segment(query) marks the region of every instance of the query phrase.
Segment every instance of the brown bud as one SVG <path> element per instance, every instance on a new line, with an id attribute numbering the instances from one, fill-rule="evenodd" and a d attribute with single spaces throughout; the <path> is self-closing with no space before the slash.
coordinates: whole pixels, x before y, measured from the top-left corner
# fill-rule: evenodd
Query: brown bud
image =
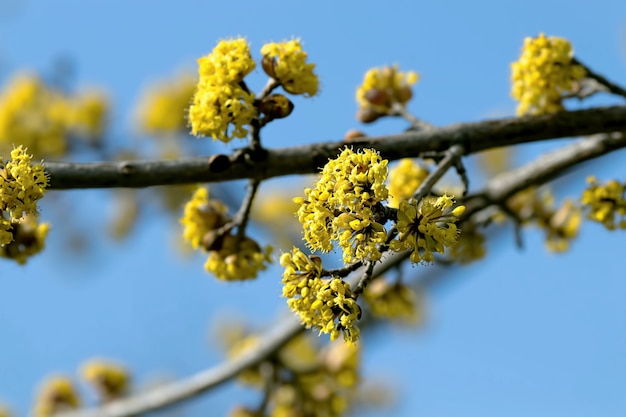
<path id="1" fill-rule="evenodd" d="M 365 94 L 365 100 L 374 105 L 388 107 L 390 102 L 390 98 L 388 93 L 384 90 L 378 89 L 369 89 Z"/>
<path id="2" fill-rule="evenodd" d="M 356 129 L 352 129 L 345 133 L 343 140 L 345 141 L 349 141 L 356 140 L 356 139 L 366 137 L 366 135 L 362 132 Z"/>
<path id="3" fill-rule="evenodd" d="M 294 107 L 293 103 L 285 96 L 281 94 L 272 94 L 262 100 L 258 107 L 259 111 L 267 116 L 267 118 L 271 120 L 276 119 L 287 117 L 293 111 Z"/>
<path id="4" fill-rule="evenodd" d="M 268 57 L 270 56 L 264 55 L 261 62 L 264 71 L 269 77 L 273 78 L 277 78 L 275 72 L 275 68 L 276 62 L 275 58 L 272 58 Z"/>
<path id="5" fill-rule="evenodd" d="M 377 112 L 376 110 L 369 108 L 360 108 L 358 111 L 356 116 L 357 120 L 363 123 L 370 123 L 385 115 L 384 113 Z"/>
<path id="6" fill-rule="evenodd" d="M 218 251 L 221 249 L 224 235 L 219 233 L 215 230 L 211 230 L 205 234 L 203 238 L 202 245 L 207 251 Z"/>
<path id="7" fill-rule="evenodd" d="M 209 163 L 209 170 L 212 172 L 220 172 L 224 171 L 230 167 L 231 162 L 228 156 L 223 154 L 217 154 L 210 156 L 208 161 Z"/>

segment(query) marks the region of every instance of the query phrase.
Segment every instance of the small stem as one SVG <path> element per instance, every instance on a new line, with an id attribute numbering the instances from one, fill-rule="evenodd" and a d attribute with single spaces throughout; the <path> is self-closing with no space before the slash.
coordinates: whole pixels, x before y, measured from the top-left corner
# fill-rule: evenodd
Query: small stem
<path id="1" fill-rule="evenodd" d="M 254 179 L 249 182 L 247 195 L 242 203 L 241 207 L 234 220 L 238 224 L 237 237 L 240 241 L 244 237 L 246 228 L 249 218 L 253 202 L 255 196 L 261 181 Z"/>
<path id="2" fill-rule="evenodd" d="M 612 82 L 603 76 L 593 71 L 587 66 L 574 57 L 571 62 L 574 65 L 580 65 L 585 69 L 587 78 L 590 78 L 596 81 L 601 85 L 605 87 L 610 93 L 626 98 L 626 89 Z"/>
<path id="3" fill-rule="evenodd" d="M 451 166 L 456 165 L 458 161 L 465 151 L 461 145 L 452 145 L 445 153 L 445 155 L 438 164 L 433 172 L 431 172 L 425 180 L 424 180 L 415 193 L 412 198 L 417 201 L 421 200 L 429 194 L 434 186 L 443 176 Z"/>
<path id="4" fill-rule="evenodd" d="M 405 107 L 398 103 L 394 103 L 392 106 L 391 111 L 388 115 L 394 116 L 398 116 L 402 117 L 409 122 L 414 129 L 419 130 L 427 130 L 436 128 L 437 127 L 427 122 L 421 120 L 416 117 L 412 114 L 407 111 Z"/>
<path id="5" fill-rule="evenodd" d="M 276 79 L 272 77 L 268 79 L 268 81 L 264 87 L 258 94 L 256 98 L 256 100 L 261 100 L 270 95 L 272 91 L 281 85 L 279 80 Z"/>
<path id="6" fill-rule="evenodd" d="M 350 265 L 340 268 L 329 270 L 322 270 L 321 276 L 344 277 L 360 268 L 363 264 L 361 260 Z"/>
<path id="7" fill-rule="evenodd" d="M 367 263 L 367 268 L 366 270 L 352 291 L 354 295 L 358 297 L 365 289 L 374 277 L 373 273 L 375 262 L 371 261 Z"/>

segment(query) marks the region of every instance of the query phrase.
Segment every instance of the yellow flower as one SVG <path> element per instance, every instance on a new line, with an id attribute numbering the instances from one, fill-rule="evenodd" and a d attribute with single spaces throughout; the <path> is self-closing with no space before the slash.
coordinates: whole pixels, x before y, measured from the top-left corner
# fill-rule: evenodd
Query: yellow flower
<path id="1" fill-rule="evenodd" d="M 367 71 L 364 77 L 363 82 L 357 89 L 356 95 L 356 99 L 360 109 L 364 110 L 368 110 L 380 115 L 386 114 L 390 112 L 394 104 L 405 106 L 412 96 L 412 90 L 411 86 L 419 80 L 419 76 L 415 71 L 402 72 L 398 70 L 398 65 L 379 68 L 373 68 Z"/>
<path id="2" fill-rule="evenodd" d="M 218 228 L 228 222 L 226 217 L 228 209 L 224 204 L 217 200 L 210 200 L 208 190 L 202 187 L 196 190 L 190 201 L 185 204 L 183 217 L 179 221 L 184 226 L 183 235 L 184 240 L 191 244 L 194 249 L 196 249 L 203 245 L 203 241 L 208 233 Z"/>
<path id="3" fill-rule="evenodd" d="M 175 134 L 184 131 L 187 126 L 187 110 L 190 105 L 196 89 L 197 83 L 196 77 L 188 74 L 182 74 L 173 79 L 158 83 L 151 86 L 144 92 L 137 107 L 137 122 L 141 130 L 151 134 Z"/>
<path id="4" fill-rule="evenodd" d="M 400 251 L 408 249 L 412 250 L 410 258 L 412 263 L 429 262 L 434 262 L 433 252 L 443 254 L 446 247 L 452 247 L 456 242 L 458 233 L 456 225 L 456 218 L 462 214 L 465 206 L 459 206 L 454 209 L 450 208 L 455 203 L 451 197 L 445 195 L 438 198 L 427 197 L 418 203 L 414 201 L 410 202 L 402 201 L 398 210 L 397 228 L 399 232 L 398 238 L 392 241 L 390 246 L 393 251 Z"/>
<path id="5" fill-rule="evenodd" d="M 23 145 L 40 157 L 47 156 L 57 156 L 65 154 L 68 146 L 67 141 L 67 133 L 69 128 L 68 117 L 70 106 L 66 99 L 60 94 L 46 87 L 37 76 L 22 74 L 13 78 L 8 85 L 0 95 L 0 145 L 5 149 L 15 144 Z"/>
<path id="6" fill-rule="evenodd" d="M 271 262 L 272 247 L 268 245 L 263 249 L 259 246 L 257 242 L 246 236 L 240 238 L 229 233 L 219 239 L 210 251 L 204 268 L 219 279 L 229 281 L 253 279 L 257 277 L 259 271 L 266 269 L 266 264 Z"/>
<path id="7" fill-rule="evenodd" d="M 398 165 L 389 172 L 389 207 L 398 208 L 401 200 L 407 200 L 413 196 L 423 181 L 425 180 L 429 173 L 428 169 L 408 158 L 404 158 L 399 161 Z"/>
<path id="8" fill-rule="evenodd" d="M 25 264 L 30 257 L 42 251 L 45 246 L 45 240 L 50 228 L 50 223 L 38 223 L 37 217 L 33 215 L 27 215 L 16 221 L 10 222 L 4 219 L 1 220 L 0 227 L 0 242 L 5 242 L 10 238 L 10 242 L 0 245 L 0 257 L 16 260 L 15 261 L 20 264 Z M 10 234 L 7 237 L 6 233 Z"/>
<path id="9" fill-rule="evenodd" d="M 484 235 L 480 233 L 474 225 L 468 223 L 467 227 L 465 224 L 458 237 L 457 243 L 450 247 L 450 254 L 451 258 L 463 264 L 467 264 L 485 257 L 486 250 L 484 245 L 485 239 Z"/>
<path id="10" fill-rule="evenodd" d="M 81 404 L 76 390 L 70 379 L 62 376 L 58 376 L 47 379 L 40 388 L 35 400 L 34 410 L 33 413 L 35 417 L 48 417 L 59 412 L 78 408 Z"/>
<path id="11" fill-rule="evenodd" d="M 546 244 L 549 250 L 553 252 L 563 252 L 568 249 L 570 241 L 574 239 L 578 234 L 581 221 L 581 209 L 568 199 L 560 209 L 553 213 L 547 220 L 544 228 L 546 232 Z"/>
<path id="12" fill-rule="evenodd" d="M 562 100 L 563 94 L 575 91 L 577 82 L 586 76 L 583 66 L 572 64 L 573 50 L 569 41 L 558 37 L 546 37 L 543 33 L 535 38 L 526 38 L 519 60 L 511 64 L 512 74 L 511 78 L 513 84 L 511 94 L 519 103 L 517 110 L 517 115 L 554 113 L 563 110 Z"/>
<path id="13" fill-rule="evenodd" d="M 337 158 L 329 161 L 324 167 L 315 189 L 305 188 L 305 197 L 293 199 L 299 205 L 298 218 L 303 227 L 305 240 L 313 250 L 329 251 L 333 249 L 333 241 L 337 241 L 342 248 L 344 262 L 349 263 L 355 260 L 379 260 L 381 255 L 377 245 L 384 242 L 386 238 L 386 231 L 383 226 L 384 211 L 381 203 L 388 198 L 389 192 L 385 185 L 388 161 L 381 158 L 377 151 L 368 149 L 356 152 L 346 147 Z"/>
<path id="14" fill-rule="evenodd" d="M 314 72 L 315 64 L 306 63 L 307 53 L 302 50 L 299 39 L 289 41 L 280 43 L 269 43 L 264 45 L 261 50 L 263 57 L 263 67 L 266 73 L 280 82 L 286 92 L 293 94 L 305 94 L 308 98 L 317 94 L 319 81 L 317 76 Z"/>
<path id="15" fill-rule="evenodd" d="M 98 360 L 91 360 L 81 366 L 81 375 L 85 380 L 95 387 L 104 402 L 121 397 L 125 394 L 129 387 L 129 375 L 127 370 L 123 367 L 117 364 L 108 361 Z"/>
<path id="16" fill-rule="evenodd" d="M 68 119 L 69 128 L 74 132 L 89 139 L 91 142 L 97 142 L 103 135 L 105 131 L 108 112 L 109 114 L 109 103 L 106 97 L 103 93 L 95 91 L 87 91 L 71 99 L 69 104 Z"/>
<path id="17" fill-rule="evenodd" d="M 215 140 L 228 142 L 235 138 L 244 138 L 248 131 L 246 127 L 258 115 L 254 103 L 255 96 L 243 84 L 243 78 L 255 68 L 255 63 L 250 54 L 249 46 L 244 39 L 227 40 L 220 41 L 210 54 L 198 60 L 199 68 L 199 79 L 193 101 L 189 109 L 188 119 L 192 129 L 192 134 L 199 136 L 210 136 Z"/>
<path id="18" fill-rule="evenodd" d="M 422 313 L 420 304 L 416 293 L 409 287 L 400 283 L 391 284 L 381 278 L 369 284 L 363 293 L 364 299 L 374 316 L 386 319 L 397 319 L 411 323 L 417 323 L 421 318 Z"/>
<path id="19" fill-rule="evenodd" d="M 614 180 L 609 180 L 605 185 L 600 184 L 595 177 L 589 177 L 587 180 L 590 185 L 583 193 L 581 198 L 581 202 L 588 211 L 587 217 L 592 220 L 603 224 L 608 229 L 613 231 L 616 227 L 616 216 L 618 219 L 617 226 L 621 229 L 626 229 L 626 200 L 624 197 L 625 188 L 624 184 Z"/>
<path id="20" fill-rule="evenodd" d="M 286 253 L 281 256 L 280 263 L 285 269 L 283 276 L 283 296 L 288 298 L 287 302 L 289 306 L 300 318 L 303 324 L 308 328 L 315 327 L 322 333 L 330 334 L 330 339 L 334 340 L 343 335 L 344 340 L 349 343 L 355 343 L 359 337 L 359 330 L 356 324 L 361 315 L 361 311 L 351 290 L 349 284 L 338 278 L 327 280 L 321 280 L 322 263 L 320 257 L 307 257 L 298 249 L 294 247 L 291 253 Z"/>

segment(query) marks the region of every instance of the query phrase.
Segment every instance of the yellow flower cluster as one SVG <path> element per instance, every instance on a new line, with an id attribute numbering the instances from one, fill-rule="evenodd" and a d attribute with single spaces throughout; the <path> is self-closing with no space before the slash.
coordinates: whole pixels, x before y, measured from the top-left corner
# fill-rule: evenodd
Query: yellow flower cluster
<path id="1" fill-rule="evenodd" d="M 546 37 L 543 33 L 535 38 L 525 38 L 522 54 L 517 62 L 512 63 L 512 97 L 519 102 L 517 110 L 517 115 L 554 113 L 563 110 L 562 99 L 564 94 L 575 90 L 577 82 L 586 76 L 583 66 L 572 64 L 573 50 L 569 41 L 558 37 Z"/>
<path id="2" fill-rule="evenodd" d="M 317 76 L 314 72 L 315 64 L 306 63 L 307 53 L 302 50 L 299 39 L 289 41 L 280 43 L 269 43 L 264 45 L 260 51 L 263 56 L 262 65 L 267 74 L 279 81 L 285 91 L 291 94 L 303 94 L 309 97 L 317 95 L 319 82 Z"/>
<path id="3" fill-rule="evenodd" d="M 360 380 L 359 369 L 360 365 L 359 346 L 342 343 L 333 343 L 322 358 L 322 362 L 315 371 L 296 373 L 296 384 L 288 383 L 281 385 L 274 394 L 274 405 L 271 416 L 276 417 L 299 416 L 310 416 L 339 417 L 347 412 L 356 388 Z"/>
<path id="4" fill-rule="evenodd" d="M 263 250 L 256 241 L 246 236 L 239 238 L 229 233 L 222 237 L 219 248 L 215 246 L 209 251 L 209 255 L 205 264 L 205 269 L 214 275 L 219 279 L 228 281 L 253 279 L 257 277 L 259 271 L 266 269 L 266 265 L 271 262 L 272 247 L 268 245 Z"/>
<path id="5" fill-rule="evenodd" d="M 356 260 L 378 260 L 381 256 L 378 245 L 385 242 L 387 234 L 385 230 L 381 202 L 386 201 L 389 193 L 385 183 L 387 176 L 387 160 L 382 160 L 377 151 L 368 149 L 356 152 L 346 147 L 337 158 L 329 161 L 323 168 L 321 176 L 314 189 L 309 188 L 305 189 L 305 196 L 294 199 L 296 203 L 301 205 L 298 211 L 298 218 L 303 227 L 305 239 L 313 250 L 329 251 L 333 249 L 333 241 L 337 241 L 343 250 L 344 263 L 350 263 Z"/>
<path id="6" fill-rule="evenodd" d="M 50 228 L 50 223 L 38 223 L 37 216 L 31 215 L 27 215 L 18 220 L 10 221 L 10 230 L 0 230 L 0 240 L 10 237 L 12 240 L 8 243 L 0 246 L 0 257 L 14 260 L 20 264 L 25 264 L 30 257 L 42 251 L 45 246 L 45 240 Z M 0 227 L 6 227 L 5 219 Z"/>
<path id="7" fill-rule="evenodd" d="M 34 417 L 48 417 L 60 412 L 78 408 L 80 405 L 80 400 L 76 389 L 69 378 L 60 376 L 50 378 L 43 383 L 36 397 L 33 413 Z"/>
<path id="8" fill-rule="evenodd" d="M 485 239 L 484 235 L 478 231 L 474 225 L 464 225 L 457 239 L 457 243 L 450 248 L 450 255 L 452 259 L 461 263 L 462 264 L 467 264 L 475 261 L 484 258 L 486 251 L 484 243 Z"/>
<path id="9" fill-rule="evenodd" d="M 510 211 L 513 212 L 522 223 L 526 223 L 535 222 L 546 234 L 546 243 L 547 249 L 553 252 L 563 252 L 567 250 L 571 241 L 576 237 L 580 228 L 581 218 L 581 208 L 569 201 L 565 201 L 563 205 L 558 209 L 554 209 L 554 197 L 547 189 L 540 194 L 535 187 L 521 191 L 509 199 L 507 203 Z"/>
<path id="10" fill-rule="evenodd" d="M 232 220 L 227 216 L 227 209 L 221 202 L 209 199 L 208 191 L 204 188 L 198 188 L 190 200 L 185 204 L 183 217 L 179 220 L 183 227 L 183 238 L 195 249 L 202 248 L 209 253 L 205 266 L 206 270 L 221 280 L 244 280 L 256 278 L 259 271 L 266 269 L 266 264 L 271 262 L 271 246 L 267 246 L 263 249 L 252 239 L 246 236 L 239 237 L 228 232 L 219 234 L 217 230 Z"/>
<path id="11" fill-rule="evenodd" d="M 0 157 L 0 256 L 13 259 L 21 264 L 25 263 L 28 257 L 37 253 L 43 249 L 44 241 L 49 229 L 49 224 L 37 224 L 37 201 L 43 197 L 48 181 L 43 168 L 40 164 L 31 165 L 31 158 L 21 146 L 11 152 L 12 160 L 5 163 Z"/>
<path id="12" fill-rule="evenodd" d="M 406 104 L 412 97 L 412 85 L 416 83 L 419 79 L 419 75 L 414 71 L 404 72 L 399 71 L 397 66 L 388 66 L 380 68 L 373 68 L 367 71 L 364 77 L 363 83 L 357 88 L 356 99 L 359 106 L 359 114 L 358 118 L 363 122 L 371 122 L 375 120 L 379 117 L 390 113 L 394 105 L 406 106 Z"/>
<path id="13" fill-rule="evenodd" d="M 0 417 L 11 417 L 12 415 L 12 414 L 8 408 L 1 404 L 0 405 Z"/>
<path id="14" fill-rule="evenodd" d="M 398 208 L 401 201 L 411 198 L 428 175 L 429 173 L 428 169 L 408 158 L 400 159 L 398 164 L 389 172 L 389 207 Z"/>
<path id="15" fill-rule="evenodd" d="M 330 334 L 331 340 L 335 340 L 342 334 L 345 341 L 352 344 L 359 339 L 359 330 L 355 323 L 360 317 L 361 311 L 351 290 L 349 284 L 338 278 L 327 280 L 321 280 L 322 265 L 320 257 L 308 257 L 297 248 L 293 248 L 292 252 L 283 254 L 280 259 L 281 266 L 285 268 L 283 275 L 283 296 L 287 298 L 289 307 L 298 314 L 303 323 L 308 328 L 315 327 L 322 333 Z"/>
<path id="16" fill-rule="evenodd" d="M 243 383 L 265 391 L 267 395 L 267 403 L 263 415 L 279 417 L 298 416 L 340 416 L 347 412 L 359 382 L 360 355 L 358 346 L 339 342 L 331 344 L 323 349 L 316 345 L 312 338 L 305 334 L 293 339 L 277 352 L 275 356 L 267 359 L 259 365 L 244 371 L 237 378 Z M 234 342 L 228 351 L 230 356 L 239 356 L 257 347 L 258 336 L 254 334 L 240 334 L 240 339 Z M 258 411 L 239 405 L 228 414 L 232 417 L 260 416 Z M 268 382 L 268 375 L 273 375 L 273 380 Z"/>
<path id="17" fill-rule="evenodd" d="M 127 370 L 123 367 L 117 364 L 108 361 L 98 360 L 91 360 L 84 364 L 81 369 L 81 374 L 84 380 L 90 383 L 97 391 L 102 401 L 108 401 L 122 397 L 129 388 L 129 375 Z"/>
<path id="18" fill-rule="evenodd" d="M 416 293 L 409 287 L 399 282 L 392 284 L 383 279 L 378 279 L 370 284 L 365 290 L 363 295 L 366 303 L 373 315 L 380 318 L 389 319 L 397 319 L 412 323 L 418 322 L 421 318 L 422 314 L 421 307 Z"/>
<path id="19" fill-rule="evenodd" d="M 454 200 L 450 197 L 446 195 L 438 198 L 428 197 L 419 202 L 411 201 L 401 201 L 397 214 L 398 218 L 397 227 L 399 233 L 398 238 L 391 241 L 390 248 L 395 251 L 412 250 L 410 257 L 412 263 L 429 262 L 434 262 L 433 252 L 443 254 L 446 247 L 452 247 L 456 242 L 458 231 L 455 223 L 457 219 L 464 211 L 464 206 L 458 206 L 452 210 Z"/>
<path id="20" fill-rule="evenodd" d="M 48 87 L 36 76 L 23 74 L 14 77 L 0 95 L 0 148 L 6 149 L 16 143 L 29 148 L 37 156 L 42 157 L 63 155 L 67 151 L 69 134 L 85 136 L 93 142 L 103 134 L 108 104 L 103 94 L 93 92 L 73 97 L 68 97 Z"/>
<path id="21" fill-rule="evenodd" d="M 209 55 L 198 59 L 199 71 L 199 79 L 192 103 L 189 109 L 188 119 L 194 135 L 199 136 L 210 136 L 215 140 L 228 142 L 235 138 L 245 138 L 248 131 L 246 127 L 258 114 L 254 105 L 255 95 L 249 91 L 242 82 L 245 76 L 249 74 L 255 67 L 255 63 L 251 56 L 249 46 L 244 38 L 229 40 L 221 40 Z"/>
<path id="22" fill-rule="evenodd" d="M 581 201 L 588 211 L 587 217 L 592 220 L 602 223 L 608 230 L 614 230 L 617 226 L 621 229 L 626 229 L 626 200 L 624 197 L 625 188 L 624 184 L 612 179 L 602 186 L 595 177 L 589 177 L 587 180 L 590 185 L 582 194 Z M 616 226 L 616 216 L 619 218 Z"/>
<path id="23" fill-rule="evenodd" d="M 138 104 L 137 117 L 137 121 L 138 125 L 141 130 L 150 134 L 161 135 L 171 135 L 176 134 L 185 130 L 187 126 L 187 111 L 196 90 L 197 81 L 195 77 L 188 74 L 181 74 L 176 78 L 150 86 L 144 93 Z"/>

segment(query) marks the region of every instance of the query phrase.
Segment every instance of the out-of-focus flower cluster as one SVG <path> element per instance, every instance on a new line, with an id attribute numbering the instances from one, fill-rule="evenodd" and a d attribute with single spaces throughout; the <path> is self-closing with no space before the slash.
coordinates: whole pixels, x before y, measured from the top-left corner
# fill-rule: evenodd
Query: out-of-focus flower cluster
<path id="1" fill-rule="evenodd" d="M 391 283 L 384 279 L 377 279 L 368 286 L 364 292 L 364 300 L 372 314 L 378 318 L 392 320 L 397 320 L 408 323 L 417 323 L 421 321 L 423 314 L 422 307 L 422 303 L 417 293 L 408 286 L 399 282 Z"/>
<path id="2" fill-rule="evenodd" d="M 337 417 L 343 415 L 349 410 L 361 381 L 360 372 L 360 354 L 358 346 L 341 343 L 332 343 L 322 350 L 309 335 L 302 335 L 293 339 L 272 357 L 240 374 L 239 380 L 243 383 L 265 392 L 268 396 L 265 408 L 262 412 L 240 405 L 233 409 L 228 416 L 270 416 L 279 417 L 296 416 Z M 228 344 L 229 356 L 238 356 L 256 348 L 259 335 L 249 334 Z"/>
<path id="3" fill-rule="evenodd" d="M 345 341 L 352 343 L 358 340 L 359 330 L 356 324 L 362 313 L 348 284 L 339 278 L 332 278 L 327 280 L 321 279 L 322 269 L 322 263 L 319 257 L 308 257 L 297 248 L 293 248 L 292 252 L 283 254 L 280 259 L 281 266 L 285 268 L 283 275 L 283 296 L 287 298 L 288 305 L 300 318 L 307 328 L 315 327 L 321 333 L 330 334 L 331 340 L 335 340 L 342 334 Z"/>
<path id="4" fill-rule="evenodd" d="M 113 362 L 105 360 L 90 360 L 81 367 L 80 374 L 83 380 L 94 389 L 100 402 L 106 402 L 123 397 L 127 392 L 129 388 L 130 374 L 125 368 Z M 34 417 L 49 417 L 55 414 L 80 408 L 82 403 L 78 389 L 69 376 L 57 375 L 45 379 L 41 385 L 35 397 L 33 411 Z"/>
<path id="5" fill-rule="evenodd" d="M 184 73 L 172 79 L 158 83 L 148 87 L 139 101 L 137 113 L 137 122 L 139 129 L 147 133 L 155 135 L 173 135 L 185 131 L 187 127 L 187 111 L 196 90 L 197 80 L 194 76 Z"/>
<path id="6" fill-rule="evenodd" d="M 81 374 L 84 380 L 90 384 L 97 392 L 102 402 L 110 401 L 122 397 L 127 393 L 130 383 L 130 378 L 128 370 L 121 365 L 105 360 L 95 359 L 84 364 L 81 369 Z"/>
<path id="7" fill-rule="evenodd" d="M 425 179 L 429 173 L 428 169 L 421 164 L 415 162 L 409 158 L 405 158 L 400 160 L 398 164 L 394 168 L 390 170 L 389 177 L 389 207 L 398 208 L 401 201 L 410 199 L 414 194 Z"/>
<path id="8" fill-rule="evenodd" d="M 22 264 L 26 262 L 27 258 L 43 249 L 46 236 L 49 228 L 49 224 L 38 224 L 37 217 L 38 213 L 37 202 L 42 198 L 48 183 L 47 177 L 41 164 L 32 164 L 30 155 L 20 146 L 11 152 L 11 160 L 5 163 L 0 156 L 0 256 L 13 259 Z"/>
<path id="9" fill-rule="evenodd" d="M 567 199 L 560 208 L 554 208 L 554 198 L 551 192 L 547 189 L 540 193 L 535 187 L 531 187 L 516 194 L 507 201 L 508 210 L 523 224 L 535 224 L 546 233 L 546 247 L 553 252 L 563 252 L 568 249 L 571 241 L 578 235 L 581 221 L 581 208 Z"/>
<path id="10" fill-rule="evenodd" d="M 512 97 L 519 102 L 517 109 L 517 115 L 554 113 L 563 110 L 562 98 L 564 94 L 574 92 L 577 88 L 577 84 L 585 75 L 585 69 L 580 65 L 572 64 L 573 52 L 571 44 L 565 39 L 557 37 L 547 37 L 542 33 L 538 37 L 525 39 L 521 55 L 517 62 L 512 63 Z"/>
<path id="11" fill-rule="evenodd" d="M 592 220 L 600 223 L 610 230 L 614 230 L 617 226 L 621 229 L 626 229 L 626 199 L 624 198 L 625 188 L 624 184 L 614 180 L 610 180 L 603 184 L 599 183 L 595 177 L 588 177 L 589 187 L 583 191 L 581 202 L 587 211 L 587 217 Z"/>
<path id="12" fill-rule="evenodd" d="M 207 188 L 198 188 L 184 207 L 184 213 L 180 221 L 183 226 L 183 238 L 195 249 L 203 249 L 209 254 L 204 268 L 221 280 L 231 281 L 236 280 L 244 280 L 256 278 L 259 271 L 266 269 L 266 264 L 270 262 L 271 247 L 267 246 L 263 249 L 250 237 L 232 234 L 230 230 L 223 232 L 218 230 L 232 220 L 228 215 L 226 206 L 216 199 L 209 199 L 209 194 Z"/>
<path id="13" fill-rule="evenodd" d="M 68 95 L 49 87 L 38 76 L 27 74 L 19 74 L 12 79 L 0 94 L 0 150 L 7 151 L 15 144 L 25 146 L 38 157 L 55 157 L 65 155 L 70 145 L 70 136 L 84 139 L 91 143 L 97 143 L 104 133 L 107 114 L 109 110 L 108 101 L 101 92 L 89 91 L 75 95 Z"/>
<path id="14" fill-rule="evenodd" d="M 363 82 L 357 89 L 356 98 L 359 108 L 357 115 L 357 119 L 362 122 L 367 123 L 372 122 L 383 116 L 393 113 L 393 109 L 394 105 L 405 107 L 407 102 L 413 97 L 412 87 L 419 79 L 419 75 L 413 71 L 403 72 L 399 71 L 397 66 L 389 66 L 380 68 L 373 68 L 366 72 Z"/>
<path id="15" fill-rule="evenodd" d="M 188 115 L 188 119 L 193 134 L 199 136 L 209 136 L 216 140 L 228 142 L 235 138 L 244 138 L 248 134 L 249 126 L 258 116 L 260 111 L 264 113 L 268 120 L 287 116 L 293 108 L 292 103 L 282 95 L 273 95 L 257 101 L 254 93 L 250 91 L 245 83 L 244 78 L 254 70 L 256 64 L 251 55 L 249 45 L 244 38 L 220 41 L 210 54 L 199 59 L 199 79 Z M 297 39 L 288 42 L 267 44 L 260 49 L 263 56 L 262 64 L 266 73 L 282 86 L 285 91 L 292 94 L 303 94 L 310 97 L 318 93 L 318 79 L 313 71 L 315 65 L 306 62 L 307 56 Z"/>

